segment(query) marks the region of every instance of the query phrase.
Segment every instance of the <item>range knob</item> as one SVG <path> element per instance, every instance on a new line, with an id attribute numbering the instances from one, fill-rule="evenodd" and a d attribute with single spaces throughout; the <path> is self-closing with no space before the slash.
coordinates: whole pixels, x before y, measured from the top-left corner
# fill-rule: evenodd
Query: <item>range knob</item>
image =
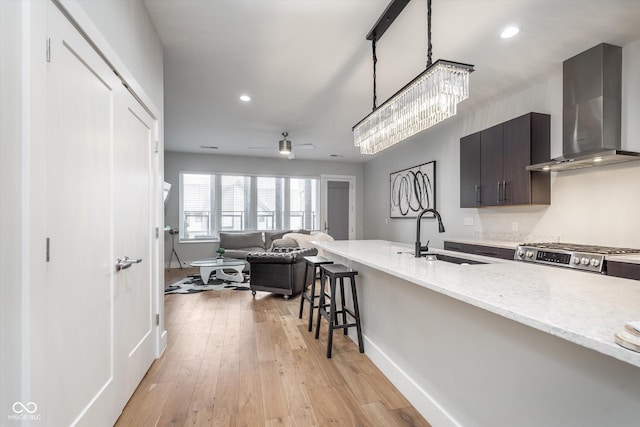
<path id="1" fill-rule="evenodd" d="M 580 258 L 578 257 L 573 257 L 572 262 L 574 263 L 572 264 L 579 265 L 580 263 Z"/>
<path id="2" fill-rule="evenodd" d="M 600 261 L 599 260 L 594 258 L 595 259 L 591 259 L 590 264 L 590 265 L 594 267 L 598 267 L 600 265 Z"/>
<path id="3" fill-rule="evenodd" d="M 589 265 L 590 260 L 585 257 L 584 256 L 581 260 L 581 264 L 587 266 L 585 265 Z"/>
<path id="4" fill-rule="evenodd" d="M 533 251 L 530 250 L 526 252 L 526 257 L 531 258 L 533 257 Z"/>
<path id="5" fill-rule="evenodd" d="M 524 251 L 522 249 L 518 249 L 517 254 L 517 256 L 521 258 L 524 255 Z"/>

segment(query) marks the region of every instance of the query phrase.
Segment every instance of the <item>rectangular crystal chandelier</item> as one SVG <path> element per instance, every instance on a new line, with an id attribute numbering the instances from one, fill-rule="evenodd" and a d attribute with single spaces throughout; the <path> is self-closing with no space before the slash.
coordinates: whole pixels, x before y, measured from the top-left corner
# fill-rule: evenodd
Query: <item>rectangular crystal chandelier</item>
<path id="1" fill-rule="evenodd" d="M 360 152 L 364 154 L 374 154 L 416 134 L 456 114 L 458 103 L 468 98 L 469 94 L 469 74 L 474 70 L 472 65 L 442 60 L 438 60 L 352 128 L 355 146 L 360 147 Z"/>

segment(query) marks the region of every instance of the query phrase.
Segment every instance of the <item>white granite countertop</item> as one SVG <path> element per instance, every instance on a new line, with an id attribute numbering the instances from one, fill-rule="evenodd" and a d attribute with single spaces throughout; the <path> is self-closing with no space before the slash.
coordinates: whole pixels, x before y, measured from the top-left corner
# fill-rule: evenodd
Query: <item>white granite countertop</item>
<path id="1" fill-rule="evenodd" d="M 459 265 L 441 261 L 427 261 L 423 258 L 418 259 L 413 256 L 413 248 L 409 245 L 380 240 L 352 240 L 348 241 L 312 242 L 319 248 L 459 300 L 615 358 L 640 368 L 640 354 L 618 346 L 614 340 L 614 333 L 621 331 L 626 322 L 640 320 L 640 282 L 631 280 L 583 272 L 434 249 L 429 252 L 442 253 L 457 257 L 485 261 L 489 264 L 469 265 Z"/>

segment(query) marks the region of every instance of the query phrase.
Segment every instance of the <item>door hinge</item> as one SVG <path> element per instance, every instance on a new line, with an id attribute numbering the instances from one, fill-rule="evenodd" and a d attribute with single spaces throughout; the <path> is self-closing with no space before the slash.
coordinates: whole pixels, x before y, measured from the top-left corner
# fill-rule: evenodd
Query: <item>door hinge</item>
<path id="1" fill-rule="evenodd" d="M 159 326 L 160 322 L 160 316 L 161 315 L 157 314 L 155 316 L 155 322 L 156 326 Z"/>
<path id="2" fill-rule="evenodd" d="M 47 62 L 51 62 L 51 39 L 48 37 L 46 41 L 46 60 Z"/>
<path id="3" fill-rule="evenodd" d="M 50 262 L 50 239 L 48 236 L 46 239 L 46 262 Z"/>
<path id="4" fill-rule="evenodd" d="M 156 227 L 155 230 L 155 238 L 158 239 L 159 237 L 159 227 Z"/>

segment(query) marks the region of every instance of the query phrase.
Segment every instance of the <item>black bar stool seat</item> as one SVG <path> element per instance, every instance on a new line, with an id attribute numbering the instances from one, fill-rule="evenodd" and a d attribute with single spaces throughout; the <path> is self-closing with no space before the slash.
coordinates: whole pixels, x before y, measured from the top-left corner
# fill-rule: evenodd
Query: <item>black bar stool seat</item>
<path id="1" fill-rule="evenodd" d="M 355 278 L 358 272 L 341 264 L 320 265 L 321 277 L 321 289 L 318 307 L 317 321 L 315 335 L 315 339 L 319 338 L 321 319 L 323 316 L 328 322 L 327 358 L 331 358 L 333 333 L 334 329 L 343 329 L 344 334 L 347 335 L 347 329 L 351 327 L 356 327 L 358 339 L 358 344 L 360 353 L 364 353 L 364 349 L 358 303 Z M 349 279 L 351 288 L 353 308 L 347 308 L 345 304 L 344 281 L 345 277 Z M 336 293 L 337 283 L 336 279 L 339 279 L 340 295 L 340 310 L 336 305 Z M 327 277 L 329 280 L 329 294 L 326 293 L 325 286 L 325 281 Z M 347 323 L 347 315 L 353 319 L 353 323 Z M 341 323 L 338 322 L 338 314 L 341 314 Z M 326 303 L 326 298 L 330 298 L 330 302 Z"/>
<path id="2" fill-rule="evenodd" d="M 316 285 L 316 276 L 320 269 L 320 265 L 332 264 L 334 262 L 322 256 L 305 256 L 304 259 L 305 263 L 304 282 L 304 287 L 302 292 L 300 301 L 299 318 L 302 318 L 304 303 L 306 301 L 310 302 L 309 311 L 308 332 L 312 331 L 313 316 L 314 308 L 319 308 L 315 303 L 315 299 L 320 297 L 315 293 Z M 311 288 L 308 290 L 308 272 L 310 266 L 312 273 Z"/>

